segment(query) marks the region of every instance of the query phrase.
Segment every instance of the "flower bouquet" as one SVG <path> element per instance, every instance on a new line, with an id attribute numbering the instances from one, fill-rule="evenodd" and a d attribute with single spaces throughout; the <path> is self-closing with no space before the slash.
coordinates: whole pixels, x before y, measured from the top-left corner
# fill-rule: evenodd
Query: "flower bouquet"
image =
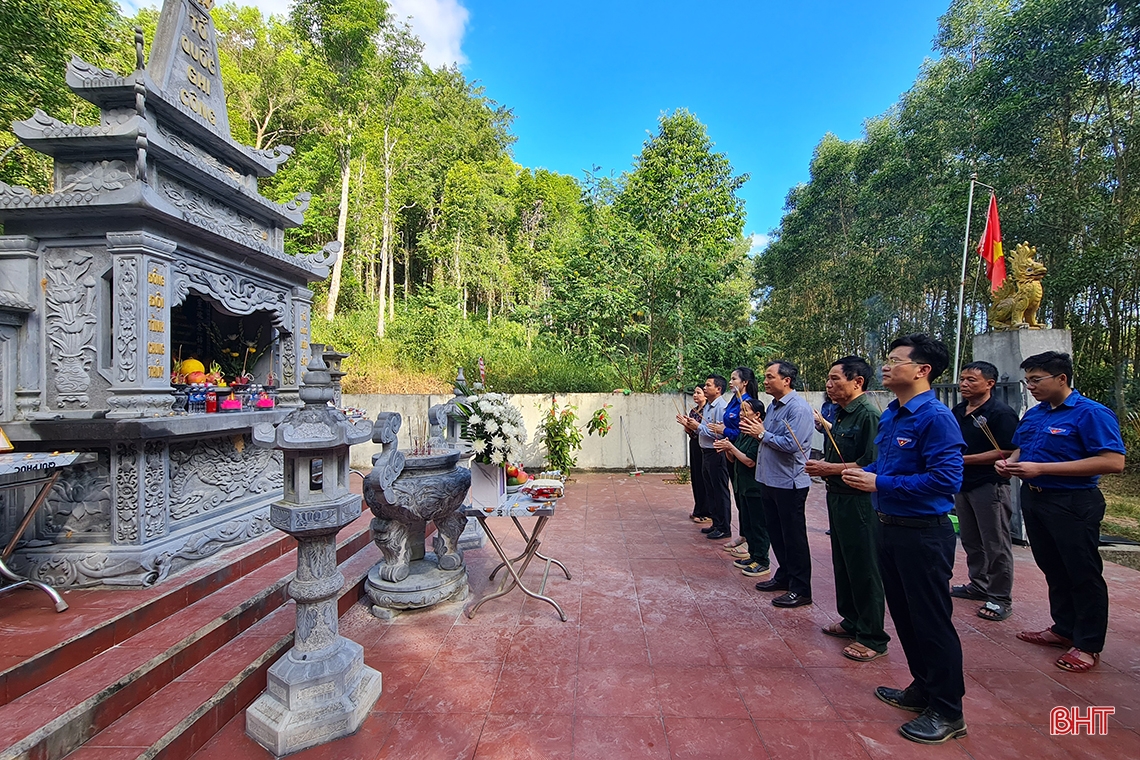
<path id="1" fill-rule="evenodd" d="M 520 458 L 522 445 L 527 441 L 527 433 L 521 411 L 502 394 L 493 392 L 480 395 L 469 395 L 456 403 L 456 417 L 461 424 L 461 437 L 471 442 L 476 462 L 496 466 L 503 466 Z"/>

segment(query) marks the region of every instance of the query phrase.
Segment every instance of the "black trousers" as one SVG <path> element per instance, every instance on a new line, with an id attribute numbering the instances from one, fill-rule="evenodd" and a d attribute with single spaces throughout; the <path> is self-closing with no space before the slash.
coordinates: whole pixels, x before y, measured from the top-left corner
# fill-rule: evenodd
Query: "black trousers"
<path id="1" fill-rule="evenodd" d="M 705 485 L 706 503 L 709 515 L 712 519 L 714 529 L 731 534 L 731 487 L 727 460 L 723 455 L 711 449 L 703 449 L 702 460 Z"/>
<path id="2" fill-rule="evenodd" d="M 811 599 L 811 561 L 806 529 L 805 504 L 809 488 L 795 489 L 775 488 L 762 484 L 762 500 L 769 538 L 779 566 L 772 580 L 786 585 L 789 591 Z"/>
<path id="3" fill-rule="evenodd" d="M 698 517 L 710 517 L 706 501 L 706 487 L 702 461 L 703 457 L 702 450 L 696 438 L 689 438 L 690 479 L 694 500 L 694 506 L 692 514 Z"/>
<path id="4" fill-rule="evenodd" d="M 750 560 L 758 563 L 763 567 L 769 567 L 770 542 L 765 515 L 763 509 L 763 497 L 762 488 L 753 486 L 737 497 L 738 505 L 741 511 L 741 535 L 746 539 L 750 554 Z"/>
<path id="5" fill-rule="evenodd" d="M 953 609 L 949 589 L 953 569 L 956 539 L 952 525 L 947 522 L 927 527 L 909 527 L 882 524 L 879 535 L 879 564 L 886 601 L 918 693 L 928 701 L 929 706 L 948 719 L 955 720 L 962 716 L 962 699 L 965 691 L 962 647 L 952 620 Z"/>
<path id="6" fill-rule="evenodd" d="M 1103 574 L 1103 563 L 1098 550 L 1101 522 L 1105 513 L 1105 499 L 1098 488 L 1067 491 L 1037 492 L 1022 484 L 1021 499 L 1026 529 L 1035 561 L 1047 579 L 1053 633 L 1073 640 L 1074 646 L 1086 652 L 1098 653 L 1103 650 L 1107 628 L 1109 597 Z"/>

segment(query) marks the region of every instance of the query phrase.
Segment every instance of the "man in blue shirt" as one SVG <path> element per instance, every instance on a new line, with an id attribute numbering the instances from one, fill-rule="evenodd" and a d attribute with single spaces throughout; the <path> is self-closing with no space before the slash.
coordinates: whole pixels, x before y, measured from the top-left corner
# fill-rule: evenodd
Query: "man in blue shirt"
<path id="1" fill-rule="evenodd" d="M 1013 438 L 1017 449 L 1006 461 L 995 464 L 998 474 L 1022 478 L 1021 499 L 1026 528 L 1035 561 L 1047 579 L 1053 626 L 1038 632 L 1023 631 L 1016 637 L 1030 643 L 1069 650 L 1054 663 L 1068 672 L 1087 672 L 1097 665 L 1106 637 L 1109 601 L 1098 544 L 1106 503 L 1098 487 L 1099 475 L 1122 472 L 1125 464 L 1125 450 L 1116 416 L 1108 408 L 1083 396 L 1069 385 L 1074 370 L 1069 354 L 1048 351 L 1027 358 L 1020 366 L 1025 372 L 1024 382 L 1039 404 L 1026 412 Z"/>
<path id="2" fill-rule="evenodd" d="M 844 469 L 842 482 L 858 490 L 874 493 L 880 526 L 879 563 L 886 600 L 914 681 L 904 690 L 880 686 L 874 692 L 886 704 L 922 714 L 899 728 L 905 738 L 924 744 L 938 744 L 967 734 L 961 706 L 965 688 L 961 644 L 953 624 L 949 585 L 953 572 L 956 538 L 948 515 L 962 481 L 964 444 L 957 422 L 948 408 L 937 400 L 930 383 L 950 365 L 946 345 L 925 334 L 909 334 L 893 341 L 883 369 L 883 385 L 897 396 L 882 415 L 876 440 L 877 459 L 864 469 Z"/>
<path id="3" fill-rule="evenodd" d="M 776 607 L 791 608 L 812 604 L 811 560 L 806 528 L 805 505 L 811 479 L 805 469 L 813 426 L 813 411 L 809 403 L 793 389 L 799 370 L 792 362 L 779 360 L 769 364 L 764 371 L 764 388 L 773 399 L 763 422 L 756 418 L 748 423 L 742 421 L 740 431 L 759 439 L 760 443 L 757 459 L 756 478 L 762 485 L 762 503 L 771 546 L 780 566 L 770 580 L 755 584 L 759 591 L 785 591 L 770 602 Z"/>
<path id="4" fill-rule="evenodd" d="M 702 450 L 702 469 L 705 481 L 706 501 L 713 525 L 700 531 L 709 539 L 731 538 L 731 507 L 730 478 L 727 460 L 713 449 L 713 440 L 723 437 L 708 426 L 722 423 L 728 400 L 723 394 L 727 386 L 725 378 L 719 375 L 708 375 L 704 388 L 707 401 L 701 424 L 686 418 L 683 423 L 687 429 L 697 432 L 699 444 Z"/>

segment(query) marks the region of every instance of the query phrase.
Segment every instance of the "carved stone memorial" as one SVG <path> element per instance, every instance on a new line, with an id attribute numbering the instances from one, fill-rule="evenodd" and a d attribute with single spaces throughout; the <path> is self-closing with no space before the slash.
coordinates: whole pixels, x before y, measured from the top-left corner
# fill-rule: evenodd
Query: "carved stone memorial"
<path id="1" fill-rule="evenodd" d="M 297 381 L 309 358 L 310 283 L 325 278 L 339 245 L 334 243 L 315 255 L 285 253 L 284 230 L 301 224 L 310 198 L 305 193 L 282 205 L 258 193 L 258 178 L 272 176 L 293 151 L 286 145 L 259 151 L 231 139 L 209 0 L 165 0 L 147 63 L 141 31 L 136 34 L 137 69 L 125 77 L 74 58 L 67 67 L 67 82 L 77 95 L 100 107 L 99 125 L 65 124 L 40 111 L 12 126 L 21 142 L 54 159 L 54 191 L 42 194 L 0 182 L 0 405 L 0 423 L 20 451 L 72 449 L 96 452 L 97 463 L 69 471 L 55 488 L 13 563 L 27 576 L 59 586 L 154 584 L 182 566 L 269 530 L 268 507 L 282 492 L 281 453 L 252 447 L 249 430 L 261 420 L 280 421 L 283 410 L 191 415 L 171 408 L 187 399 L 171 385 L 178 360 L 195 358 L 207 366 L 241 352 L 253 362 L 238 362 L 259 383 L 278 385 L 280 406 L 297 405 Z"/>
<path id="2" fill-rule="evenodd" d="M 397 449 L 397 434 L 401 425 L 401 416 L 396 413 L 381 413 L 374 426 L 373 440 L 384 447 L 374 458 L 372 470 L 364 481 L 364 499 L 373 512 L 372 536 L 384 559 L 370 570 L 365 588 L 373 602 L 372 613 L 387 620 L 404 610 L 426 608 L 450 599 L 464 600 L 468 593 L 467 575 L 459 540 L 468 520 L 461 511 L 471 480 L 470 470 L 457 466 L 463 452 L 446 446 L 437 438 L 438 448 L 406 456 Z M 425 552 L 426 521 L 434 521 L 433 552 Z"/>
<path id="3" fill-rule="evenodd" d="M 363 664 L 363 646 L 339 635 L 337 596 L 345 581 L 336 564 L 336 533 L 360 515 L 361 497 L 349 491 L 349 446 L 369 440 L 372 424 L 364 420 L 350 422 L 343 413 L 327 405 L 334 395 L 330 374 L 321 357 L 322 346 L 316 346 L 299 395 L 305 406 L 289 414 L 276 428 L 268 423 L 254 427 L 253 442 L 260 447 L 274 447 L 284 452 L 284 495 L 271 506 L 271 524 L 298 539 L 297 570 L 288 592 L 296 602 L 296 630 L 294 646 L 268 669 L 267 688 L 246 711 L 246 732 L 278 757 L 356 732 L 381 693 L 381 674 Z"/>

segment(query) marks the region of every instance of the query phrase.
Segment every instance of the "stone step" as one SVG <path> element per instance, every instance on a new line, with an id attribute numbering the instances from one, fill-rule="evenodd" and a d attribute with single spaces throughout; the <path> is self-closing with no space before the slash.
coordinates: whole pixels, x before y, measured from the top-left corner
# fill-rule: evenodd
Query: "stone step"
<path id="1" fill-rule="evenodd" d="M 265 688 L 267 671 L 276 659 L 286 653 L 293 643 L 295 605 L 290 601 L 160 690 L 68 755 L 65 760 L 147 759 L 180 760 L 190 757 L 231 720 L 240 716 Z M 338 603 L 338 614 L 343 615 L 364 593 L 364 579 L 378 558 L 375 550 L 365 547 L 339 565 L 347 580 Z"/>
<path id="2" fill-rule="evenodd" d="M 85 614 L 83 600 L 93 595 L 92 591 L 80 590 L 65 593 L 73 609 L 58 616 L 47 617 L 33 614 L 15 615 L 5 621 L 12 627 L 11 633 L 23 640 L 24 648 L 33 652 L 0 671 L 0 705 L 6 704 L 61 675 L 68 670 L 119 644 L 242 577 L 295 550 L 296 541 L 286 534 L 275 530 L 243 545 L 226 549 L 186 570 L 167 582 L 151 589 L 114 591 L 125 601 L 121 612 L 99 618 L 95 625 L 88 622 L 93 615 Z M 18 654 L 18 644 L 8 637 L 7 654 Z"/>
<path id="3" fill-rule="evenodd" d="M 31 758 L 38 760 L 57 760 L 66 756 L 237 639 L 283 607 L 288 601 L 287 586 L 295 568 L 295 553 L 275 559 L 66 672 L 46 684 L 0 708 L 0 748 L 0 759 Z M 336 557 L 347 580 L 340 599 L 345 609 L 360 597 L 368 570 L 379 558 L 377 550 L 370 548 L 369 524 L 372 514 L 366 513 L 340 532 Z M 251 639 L 262 639 L 266 646 L 262 653 L 249 657 L 251 663 L 277 646 L 267 636 L 251 635 Z M 226 693 L 236 695 L 238 687 L 257 672 L 256 668 Z M 265 687 L 263 673 L 259 684 L 249 697 L 250 701 Z M 258 644 L 245 641 L 229 653 Z M 224 696 L 213 710 L 226 710 Z M 227 704 L 236 713 L 237 697 Z M 209 727 L 209 717 L 197 731 Z"/>

